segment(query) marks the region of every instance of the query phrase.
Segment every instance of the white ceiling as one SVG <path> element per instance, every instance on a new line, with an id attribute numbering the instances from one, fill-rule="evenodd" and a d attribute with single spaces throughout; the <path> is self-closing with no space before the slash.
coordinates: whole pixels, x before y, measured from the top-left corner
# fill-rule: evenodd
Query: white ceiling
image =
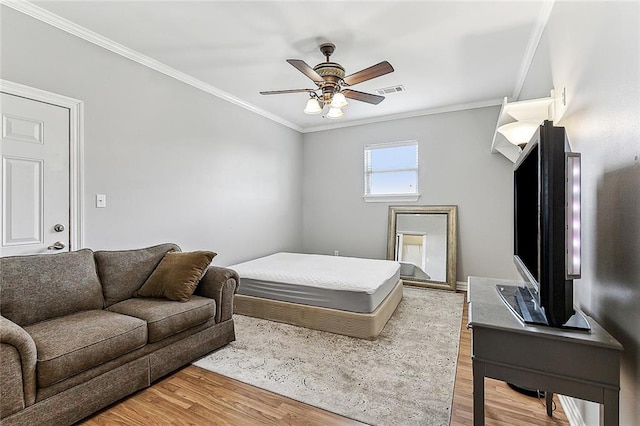
<path id="1" fill-rule="evenodd" d="M 379 120 L 391 116 L 410 116 L 434 111 L 500 103 L 501 97 L 517 97 L 525 73 L 550 10 L 550 1 L 324 1 L 56 1 L 34 2 L 37 6 L 200 81 L 220 92 L 224 98 L 228 94 L 242 104 L 299 130 L 307 131 Z M 376 89 L 403 84 L 407 92 L 391 94 L 377 106 L 351 100 L 343 118 L 338 121 L 301 113 L 308 97 L 305 93 L 264 96 L 259 91 L 315 87 L 312 81 L 287 63 L 284 59 L 302 59 L 312 66 L 324 60 L 317 46 L 326 40 L 337 45 L 331 60 L 344 65 L 347 75 L 387 59 L 396 72 L 353 86 L 356 90 L 374 93 Z"/>

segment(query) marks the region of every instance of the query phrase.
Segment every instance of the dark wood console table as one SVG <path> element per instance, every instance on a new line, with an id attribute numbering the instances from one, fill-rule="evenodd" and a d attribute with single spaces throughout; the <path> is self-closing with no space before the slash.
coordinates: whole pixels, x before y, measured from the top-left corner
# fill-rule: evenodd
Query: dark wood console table
<path id="1" fill-rule="evenodd" d="M 469 326 L 472 330 L 473 402 L 473 426 L 484 426 L 484 378 L 489 377 L 533 389 L 546 391 L 547 413 L 551 417 L 551 399 L 554 392 L 602 404 L 600 414 L 605 426 L 619 425 L 619 391 L 621 344 L 611 336 L 591 318 L 587 317 L 591 327 L 591 332 L 576 331 L 540 326 L 526 325 L 519 321 L 499 297 L 495 285 L 523 285 L 517 282 L 490 278 L 468 277 L 468 302 Z"/>

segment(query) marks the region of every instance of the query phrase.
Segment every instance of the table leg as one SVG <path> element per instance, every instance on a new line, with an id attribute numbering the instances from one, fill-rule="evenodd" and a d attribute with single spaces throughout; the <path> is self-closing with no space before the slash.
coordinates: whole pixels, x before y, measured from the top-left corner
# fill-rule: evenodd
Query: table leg
<path id="1" fill-rule="evenodd" d="M 472 362 L 473 376 L 473 426 L 484 426 L 484 364 L 474 358 Z"/>
<path id="2" fill-rule="evenodd" d="M 608 389 L 604 389 L 604 399 L 603 404 L 600 405 L 600 415 L 601 423 L 605 426 L 617 426 L 619 423 L 619 391 L 615 390 Z"/>
<path id="3" fill-rule="evenodd" d="M 548 391 L 545 391 L 545 402 L 547 415 L 552 418 L 553 410 L 553 393 Z"/>

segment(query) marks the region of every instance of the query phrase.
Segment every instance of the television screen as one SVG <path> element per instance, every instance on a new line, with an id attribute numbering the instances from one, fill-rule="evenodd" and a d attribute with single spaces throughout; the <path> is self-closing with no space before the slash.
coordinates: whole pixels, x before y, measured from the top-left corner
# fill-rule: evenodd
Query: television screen
<path id="1" fill-rule="evenodd" d="M 539 240 L 538 236 L 539 230 L 539 192 L 538 183 L 539 179 L 538 166 L 538 143 L 533 143 L 519 159 L 519 163 L 514 171 L 514 254 L 523 265 L 519 265 L 519 272 L 532 275 L 525 278 L 535 286 L 535 291 L 538 292 L 538 262 Z"/>
<path id="2" fill-rule="evenodd" d="M 579 180 L 568 179 L 568 173 L 578 174 L 576 165 L 572 165 L 572 158 L 579 160 L 579 154 L 571 154 L 565 139 L 565 130 L 546 120 L 524 147 L 514 166 L 514 263 L 525 281 L 527 286 L 497 286 L 505 302 L 525 322 L 548 325 L 556 327 L 588 328 L 588 324 L 576 317 L 573 305 L 573 278 L 579 277 L 579 251 L 575 251 L 575 247 L 579 247 L 579 224 L 570 225 L 578 232 L 569 232 L 569 218 L 579 219 L 579 199 L 572 198 L 568 186 L 576 187 L 579 194 Z"/>

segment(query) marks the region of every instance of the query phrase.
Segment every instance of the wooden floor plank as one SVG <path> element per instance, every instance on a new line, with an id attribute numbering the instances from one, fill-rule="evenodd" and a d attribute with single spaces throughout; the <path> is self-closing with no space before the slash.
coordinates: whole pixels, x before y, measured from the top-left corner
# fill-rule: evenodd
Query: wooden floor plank
<path id="1" fill-rule="evenodd" d="M 194 366 L 190 365 L 155 383 L 150 388 L 140 391 L 83 421 L 83 426 L 132 425 L 239 425 L 248 426 L 269 424 L 288 425 L 319 425 L 353 426 L 364 424 L 327 411 L 266 391 Z M 542 401 L 517 393 L 502 382 L 485 378 L 485 418 L 487 426 L 569 425 L 556 395 L 554 399 L 557 408 L 552 417 L 548 417 Z M 472 390 L 471 334 L 467 327 L 466 299 L 461 324 L 460 343 L 450 426 L 468 426 L 472 424 L 473 401 Z"/>

